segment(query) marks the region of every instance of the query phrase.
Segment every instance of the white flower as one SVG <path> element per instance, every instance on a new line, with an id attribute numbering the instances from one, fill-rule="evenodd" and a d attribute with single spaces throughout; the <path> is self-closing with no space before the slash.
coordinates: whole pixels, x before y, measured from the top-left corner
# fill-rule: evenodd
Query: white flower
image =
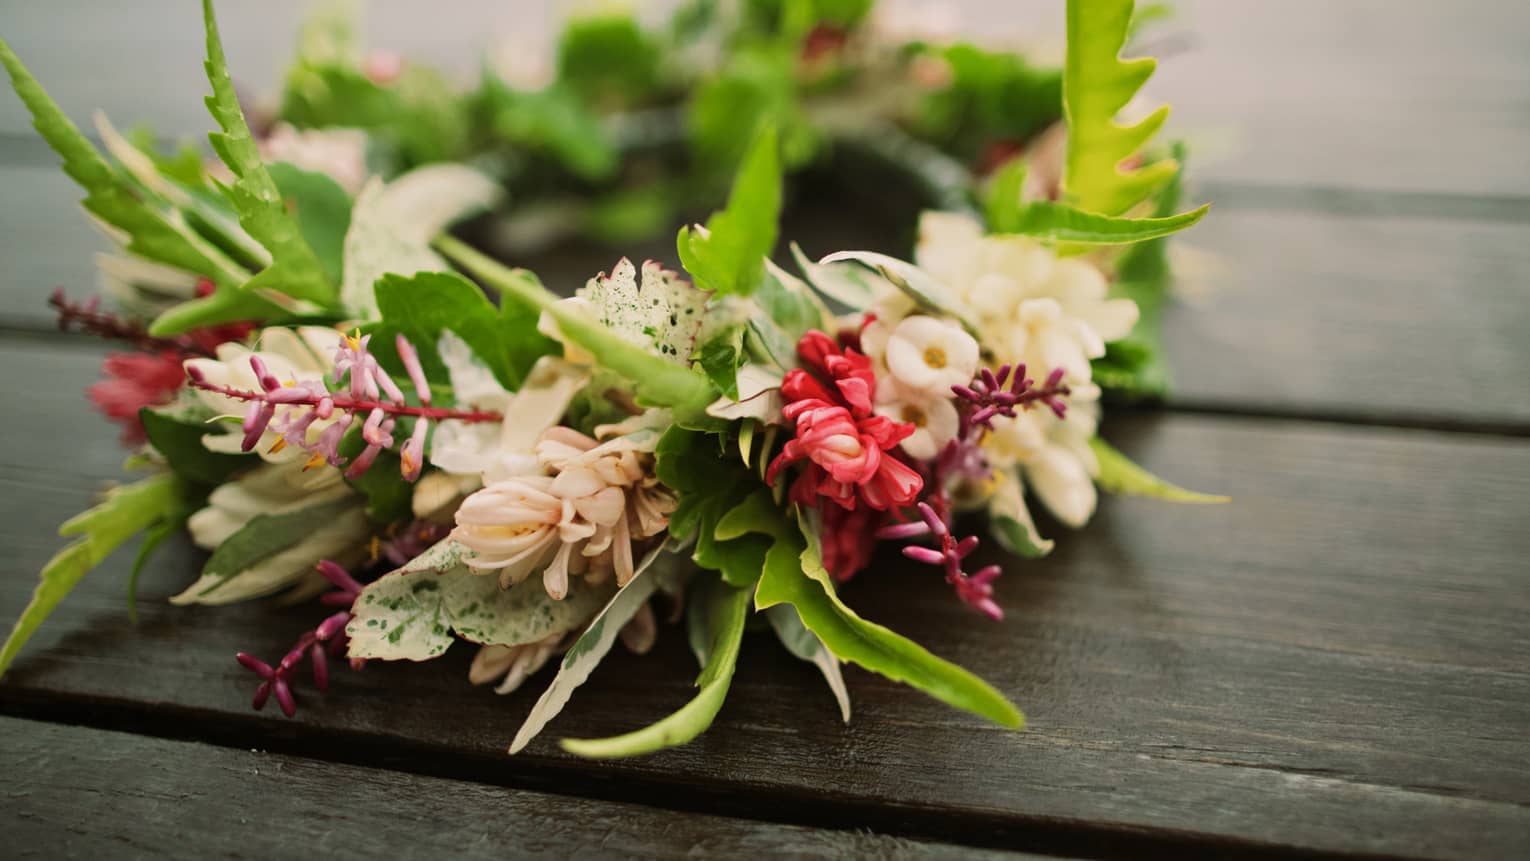
<path id="1" fill-rule="evenodd" d="M 894 380 L 903 387 L 933 397 L 950 397 L 952 386 L 969 384 L 977 370 L 979 349 L 976 341 L 956 322 L 923 315 L 907 317 L 897 324 L 887 339 L 884 356 L 886 365 Z"/>
<path id="2" fill-rule="evenodd" d="M 1059 420 L 1047 410 L 1029 410 L 1012 419 L 1001 416 L 994 419 L 994 431 L 986 441 L 985 452 L 991 462 L 998 468 L 1020 467 L 1025 480 L 1038 498 L 1061 522 L 1079 528 L 1092 516 L 1098 501 L 1093 479 L 1100 469 L 1088 442 L 1095 435 L 1098 418 L 1098 404 L 1093 399 L 1070 399 L 1066 418 Z"/>
<path id="3" fill-rule="evenodd" d="M 927 211 L 921 218 L 916 262 L 963 301 L 985 345 L 1003 362 L 1026 361 L 1029 371 L 1038 377 L 1059 366 L 1066 368 L 1068 384 L 1075 386 L 1090 382 L 1088 360 L 1103 356 L 1106 343 L 1126 336 L 1137 321 L 1139 311 L 1130 299 L 1109 299 L 1107 279 L 1097 267 L 1081 259 L 1060 257 L 1036 240 L 1015 236 L 984 236 L 980 225 L 968 217 Z"/>
<path id="4" fill-rule="evenodd" d="M 913 423 L 916 431 L 902 441 L 901 446 L 908 455 L 917 460 L 927 460 L 935 457 L 959 432 L 960 422 L 958 413 L 951 399 L 932 397 L 926 399 L 919 393 L 899 392 L 895 398 L 875 403 L 875 412 L 899 422 Z M 879 394 L 884 390 L 879 385 Z"/>

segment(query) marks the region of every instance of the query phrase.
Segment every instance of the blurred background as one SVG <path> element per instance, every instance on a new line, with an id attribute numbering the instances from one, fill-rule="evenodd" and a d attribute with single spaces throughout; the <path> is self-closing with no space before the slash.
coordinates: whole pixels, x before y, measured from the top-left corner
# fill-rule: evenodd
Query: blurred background
<path id="1" fill-rule="evenodd" d="M 1163 59 L 1145 95 L 1174 105 L 1166 136 L 1189 143 L 1191 199 L 1214 201 L 1212 217 L 1177 240 L 1182 301 L 1164 320 L 1177 406 L 1241 411 L 1254 391 L 1264 412 L 1417 422 L 1421 417 L 1502 428 L 1530 419 L 1530 392 L 1504 384 L 1502 396 L 1486 399 L 1454 381 L 1505 377 L 1508 369 L 1526 370 L 1519 334 L 1530 326 L 1530 304 L 1523 301 L 1530 205 L 1530 13 L 1523 4 L 1478 0 L 1445 4 L 1314 0 L 1181 0 L 1142 37 L 1138 47 Z M 105 3 L 94 0 L 0 0 L 0 29 L 68 112 L 84 127 L 101 107 L 123 128 L 146 122 L 163 139 L 201 138 L 211 123 L 202 107 L 202 24 L 188 0 Z M 613 4 L 491 0 L 372 2 L 363 21 L 366 48 L 440 66 L 467 87 L 487 61 L 506 74 L 533 80 L 555 64 L 555 35 L 566 17 L 611 9 Z M 54 285 L 90 285 L 95 236 L 72 204 L 77 196 L 13 98 L 0 98 L 0 190 L 37 208 L 0 214 L 0 250 L 9 276 L 0 324 L 30 324 L 48 318 L 40 298 Z M 1038 64 L 1061 60 L 1062 0 L 894 0 L 878 4 L 876 25 L 996 47 L 1021 46 Z M 301 0 L 218 3 L 235 83 L 256 103 L 275 104 L 307 4 Z M 795 226 L 811 253 L 859 242 L 906 254 L 874 205 L 828 223 L 809 219 Z M 631 3 L 645 20 L 663 22 L 676 2 Z M 574 282 L 588 275 L 550 259 L 540 269 Z M 1431 349 L 1442 325 L 1459 336 L 1446 355 Z M 663 239 L 622 251 L 666 257 Z M 1402 365 L 1415 369 L 1420 385 L 1395 384 Z"/>

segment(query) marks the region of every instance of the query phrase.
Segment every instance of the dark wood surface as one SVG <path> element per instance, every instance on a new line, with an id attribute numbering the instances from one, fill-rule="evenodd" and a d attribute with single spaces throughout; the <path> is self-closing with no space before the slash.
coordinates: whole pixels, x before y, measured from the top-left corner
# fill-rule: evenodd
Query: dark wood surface
<path id="1" fill-rule="evenodd" d="M 591 765 L 561 754 L 550 739 L 635 729 L 686 700 L 695 665 L 674 629 L 647 658 L 614 653 L 538 743 L 514 759 L 502 752 L 541 684 L 505 698 L 465 684 L 467 648 L 436 666 L 380 666 L 339 674 L 328 696 L 303 692 L 297 719 L 248 710 L 251 677 L 231 660 L 236 649 L 274 657 L 318 618 L 313 607 L 170 608 L 163 599 L 191 581 L 201 556 L 173 542 L 144 574 L 136 629 L 124 610 L 125 552 L 87 580 L 40 632 L 1 687 L 0 768 L 9 778 L 0 819 L 20 846 L 46 854 L 149 854 L 158 840 L 174 851 L 276 855 L 375 848 L 467 854 L 947 854 L 984 848 L 1094 857 L 1318 854 L 1514 858 L 1530 852 L 1530 537 L 1530 384 L 1526 288 L 1530 126 L 1524 106 L 1530 19 L 1517 3 L 1353 4 L 1183 3 L 1194 48 L 1165 63 L 1159 91 L 1174 100 L 1183 129 L 1241 126 L 1245 148 L 1210 154 L 1196 170 L 1217 207 L 1185 242 L 1221 261 L 1166 321 L 1177 385 L 1168 409 L 1114 414 L 1105 435 L 1153 471 L 1236 500 L 1212 509 L 1113 499 L 1085 531 L 1063 534 L 1053 558 L 1012 568 L 998 587 L 1008 620 L 978 624 L 933 576 L 885 558 L 845 590 L 859 610 L 984 675 L 1026 708 L 1029 729 L 1004 733 L 868 673 L 847 671 L 856 717 L 843 726 L 821 681 L 764 635 L 747 638 L 734 690 L 712 730 L 691 746 L 636 761 Z M 67 183 L 25 139 L 14 100 L 0 99 L 0 188 L 31 205 L 0 210 L 0 402 L 10 407 L 0 457 L 0 619 L 18 613 L 42 564 L 61 544 L 52 529 L 119 472 L 123 453 L 81 396 L 103 354 L 99 344 L 49 334 L 42 301 L 52 286 L 88 287 L 94 241 Z M 0 4 L 0 27 L 76 116 L 103 104 L 121 121 L 155 117 L 170 131 L 201 129 L 195 80 L 170 77 L 197 50 L 182 8 L 135 41 L 146 62 L 115 78 L 94 73 L 113 18 L 98 4 Z M 277 3 L 270 19 L 228 4 L 235 73 L 264 86 L 275 80 L 294 3 Z M 391 4 L 380 4 L 380 37 L 408 43 Z M 78 36 L 61 23 L 78 6 Z M 260 815 L 238 821 L 239 799 Z"/>

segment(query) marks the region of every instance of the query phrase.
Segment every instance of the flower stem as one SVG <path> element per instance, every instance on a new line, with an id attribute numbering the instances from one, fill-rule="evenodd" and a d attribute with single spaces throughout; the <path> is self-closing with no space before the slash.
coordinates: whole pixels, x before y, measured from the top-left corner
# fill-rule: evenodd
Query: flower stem
<path id="1" fill-rule="evenodd" d="M 503 416 L 493 411 L 461 410 L 441 407 L 411 406 L 376 400 L 354 399 L 341 394 L 336 394 L 328 397 L 336 410 L 361 414 L 369 413 L 374 410 L 380 410 L 387 415 L 423 418 L 434 420 L 457 420 L 471 423 L 502 422 Z M 265 393 L 233 388 L 191 378 L 187 381 L 190 386 L 242 401 L 264 401 L 268 399 Z M 304 406 L 317 407 L 322 399 L 317 397 L 304 397 L 280 402 L 285 406 Z"/>

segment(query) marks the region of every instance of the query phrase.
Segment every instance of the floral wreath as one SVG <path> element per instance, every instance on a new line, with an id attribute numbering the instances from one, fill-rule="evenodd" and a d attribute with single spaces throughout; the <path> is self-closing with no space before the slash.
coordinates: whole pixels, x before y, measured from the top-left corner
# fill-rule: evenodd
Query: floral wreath
<path id="1" fill-rule="evenodd" d="M 658 635 L 653 599 L 666 595 L 702 666 L 695 698 L 658 724 L 611 739 L 562 741 L 566 749 L 589 758 L 636 755 L 687 742 L 708 727 L 726 695 L 751 611 L 758 611 L 791 654 L 818 667 L 849 721 L 842 662 L 854 663 L 1010 728 L 1022 713 L 987 682 L 855 613 L 836 592 L 887 542 L 937 571 L 974 612 L 998 620 L 997 564 L 969 570 L 980 537 L 963 532 L 958 515 L 985 511 L 988 536 L 1019 561 L 1049 552 L 1029 513 L 1037 501 L 1065 526 L 1082 526 L 1095 511 L 1097 488 L 1191 502 L 1218 501 L 1153 478 L 1096 436 L 1105 391 L 1132 398 L 1163 391 L 1155 321 L 1170 284 L 1164 237 L 1197 222 L 1208 208 L 1178 211 L 1181 149 L 1150 144 L 1169 108 L 1122 118 L 1155 61 L 1120 58 L 1137 24 L 1131 0 L 1067 0 L 1067 59 L 1062 69 L 1035 68 L 1018 55 L 889 34 L 864 2 L 690 2 L 659 32 L 619 15 L 574 22 L 561 39 L 556 77 L 533 89 L 490 71 L 474 92 L 452 92 L 437 73 L 355 50 L 345 19 L 325 10 L 308 25 L 278 113 L 252 127 L 229 78 L 210 0 L 204 0 L 215 162 L 98 124 L 104 154 L 72 124 L 2 41 L 0 58 L 44 137 L 85 192 L 84 207 L 119 246 L 99 264 L 108 309 L 54 294 L 61 326 L 129 342 L 135 351 L 110 355 L 90 395 L 136 449 L 127 468 L 145 473 L 60 528 L 78 539 L 54 557 L 0 654 L 0 673 L 71 587 L 120 544 L 143 534 L 128 591 L 157 544 L 184 528 L 209 555 L 200 576 L 171 602 L 220 605 L 283 592 L 333 609 L 274 664 L 241 652 L 236 658 L 258 678 L 254 701 L 294 715 L 300 678 L 325 691 L 332 659 L 429 661 L 460 640 L 478 645 L 469 680 L 509 693 L 550 661 L 558 671 L 512 742 L 512 754 L 536 737 L 617 641 L 642 654 Z M 811 260 L 793 244 L 796 275 L 772 262 L 785 176 L 853 139 L 875 140 L 940 207 L 920 216 L 913 263 L 864 250 Z M 732 172 L 725 206 L 677 235 L 678 269 L 622 259 L 565 298 L 448 232 L 452 225 L 498 206 L 507 186 L 524 196 L 519 232 L 557 212 L 558 229 L 610 239 L 650 232 Z M 682 168 L 653 142 L 681 131 Z"/>

